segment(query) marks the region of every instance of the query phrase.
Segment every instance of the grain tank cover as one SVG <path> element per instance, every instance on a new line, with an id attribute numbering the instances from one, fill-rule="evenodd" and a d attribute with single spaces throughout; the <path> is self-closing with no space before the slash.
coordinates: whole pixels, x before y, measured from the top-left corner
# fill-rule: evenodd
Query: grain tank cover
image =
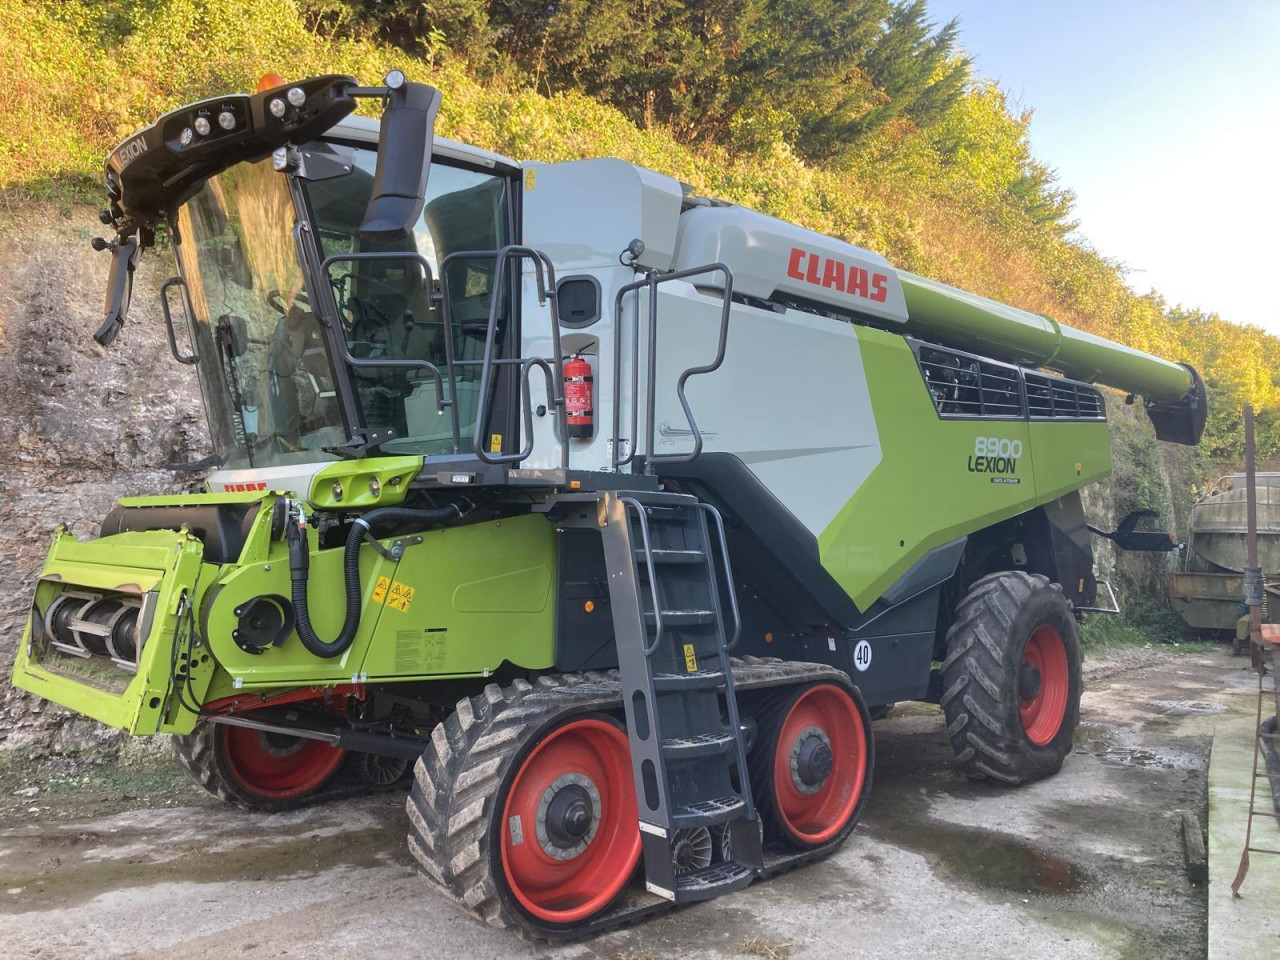
<path id="1" fill-rule="evenodd" d="M 714 262 L 726 263 L 732 270 L 734 293 L 772 301 L 806 303 L 844 314 L 858 314 L 896 323 L 907 322 L 906 304 L 898 276 L 884 256 L 741 207 L 697 207 L 681 215 L 674 269 L 686 269 Z M 714 286 L 721 281 L 707 277 L 706 286 Z"/>

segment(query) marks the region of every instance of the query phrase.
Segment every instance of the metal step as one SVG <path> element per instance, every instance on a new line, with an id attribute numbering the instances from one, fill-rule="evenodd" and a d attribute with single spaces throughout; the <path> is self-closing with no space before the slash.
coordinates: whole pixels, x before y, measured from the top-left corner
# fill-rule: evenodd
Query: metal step
<path id="1" fill-rule="evenodd" d="M 736 744 L 736 737 L 731 733 L 708 733 L 684 737 L 664 739 L 661 744 L 664 758 L 670 761 L 678 761 L 689 760 L 726 753 Z"/>
<path id="2" fill-rule="evenodd" d="M 702 550 L 680 549 L 666 549 L 660 548 L 651 550 L 652 557 L 655 564 L 692 564 L 705 562 L 706 556 Z M 645 570 L 645 553 L 643 549 L 639 549 L 634 552 L 641 570 Z"/>
<path id="3" fill-rule="evenodd" d="M 748 865 L 735 861 L 725 861 L 677 875 L 676 902 L 692 902 L 709 899 L 744 888 L 752 882 L 756 875 L 756 870 Z"/>
<path id="4" fill-rule="evenodd" d="M 728 796 L 698 802 L 687 806 L 676 807 L 670 812 L 671 828 L 674 832 L 681 829 L 716 825 L 746 814 L 747 805 L 741 797 Z"/>
<path id="5" fill-rule="evenodd" d="M 716 615 L 714 611 L 702 609 L 692 609 L 690 610 L 662 610 L 661 615 L 664 628 L 707 625 L 716 623 Z M 651 625 L 657 621 L 654 612 L 650 610 L 644 613 L 646 622 Z"/>
<path id="6" fill-rule="evenodd" d="M 654 691 L 658 693 L 689 692 L 721 688 L 725 685 L 725 675 L 719 671 L 698 671 L 684 674 L 656 673 L 653 678 Z"/>
<path id="7" fill-rule="evenodd" d="M 690 518 L 689 507 L 685 506 L 653 506 L 645 506 L 645 516 L 649 521 L 686 523 Z"/>

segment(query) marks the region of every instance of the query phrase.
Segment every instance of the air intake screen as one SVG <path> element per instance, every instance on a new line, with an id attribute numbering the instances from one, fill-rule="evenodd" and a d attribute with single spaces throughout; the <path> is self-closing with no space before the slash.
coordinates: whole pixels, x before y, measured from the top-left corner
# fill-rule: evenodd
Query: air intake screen
<path id="1" fill-rule="evenodd" d="M 947 417 L 1022 418 L 1021 382 L 1017 368 L 969 355 L 922 345 L 918 351 L 918 362 L 939 414 Z"/>
<path id="2" fill-rule="evenodd" d="M 1100 391 L 1089 385 L 1061 378 L 1026 372 L 1025 377 L 1028 412 L 1030 419 L 1105 419 L 1105 405 Z"/>

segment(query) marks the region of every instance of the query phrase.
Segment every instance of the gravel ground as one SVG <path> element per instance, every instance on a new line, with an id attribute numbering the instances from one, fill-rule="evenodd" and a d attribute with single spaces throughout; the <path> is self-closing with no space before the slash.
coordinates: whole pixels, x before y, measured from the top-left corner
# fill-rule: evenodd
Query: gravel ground
<path id="1" fill-rule="evenodd" d="M 0 769 L 0 952 L 6 958 L 202 957 L 585 957 L 633 960 L 740 957 L 977 958 L 1204 957 L 1206 946 L 1205 891 L 1189 882 L 1182 860 L 1180 817 L 1185 810 L 1204 820 L 1207 758 L 1215 716 L 1247 706 L 1255 680 L 1241 662 L 1220 654 L 1136 650 L 1090 662 L 1076 749 L 1059 776 L 1015 791 L 967 781 L 953 772 L 938 710 L 927 705 L 902 705 L 876 727 L 878 751 L 872 800 L 860 828 L 835 856 L 736 894 L 582 943 L 559 947 L 529 944 L 480 924 L 436 899 L 414 874 L 404 844 L 406 823 L 401 795 L 351 797 L 290 814 L 252 815 L 215 804 L 183 782 L 162 752 L 135 753 L 130 764 L 83 767 L 55 761 Z"/>

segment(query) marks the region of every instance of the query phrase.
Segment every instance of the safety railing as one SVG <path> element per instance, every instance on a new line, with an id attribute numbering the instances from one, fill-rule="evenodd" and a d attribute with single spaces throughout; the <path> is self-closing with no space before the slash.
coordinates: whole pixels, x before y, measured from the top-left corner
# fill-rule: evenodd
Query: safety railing
<path id="1" fill-rule="evenodd" d="M 488 464 L 512 464 L 521 462 L 531 456 L 533 445 L 529 374 L 534 367 L 540 367 L 549 379 L 547 385 L 548 406 L 554 413 L 562 469 L 568 467 L 568 434 L 563 391 L 563 360 L 553 264 L 544 252 L 517 245 L 509 245 L 497 251 L 461 251 L 450 254 L 441 262 L 441 284 L 443 303 L 447 318 L 449 266 L 458 261 L 494 258 L 494 283 L 486 332 L 483 356 L 480 361 L 460 361 L 455 359 L 451 323 L 446 322 L 446 354 L 453 391 L 455 370 L 459 366 L 481 365 L 479 397 L 473 441 L 477 457 Z M 549 364 L 545 358 L 495 358 L 494 352 L 500 302 L 500 278 L 508 263 L 513 260 L 521 264 L 526 260 L 532 261 L 539 305 L 549 305 L 554 357 Z M 488 418 L 492 378 L 497 367 L 518 364 L 524 408 L 525 441 L 521 450 L 515 453 L 494 455 L 484 449 L 483 439 Z"/>
<path id="2" fill-rule="evenodd" d="M 614 400 L 611 462 L 615 472 L 634 461 L 639 444 L 640 290 L 648 292 L 648 331 L 646 361 L 647 379 L 645 400 L 646 418 L 645 474 L 653 474 L 657 463 L 686 463 L 695 460 L 702 452 L 703 438 L 686 394 L 686 386 L 690 377 L 714 372 L 722 365 L 725 355 L 732 298 L 733 277 L 729 268 L 723 263 L 714 263 L 664 274 L 650 269 L 642 279 L 621 287 L 615 296 L 614 369 Z M 659 454 L 654 453 L 656 434 L 656 399 L 658 327 L 658 288 L 664 283 L 682 281 L 717 272 L 723 274 L 722 304 L 716 356 L 710 363 L 685 369 L 677 379 L 676 392 L 690 430 L 694 448 L 689 453 Z M 634 294 L 636 302 L 633 313 L 631 386 L 632 410 L 629 450 L 622 455 L 621 416 L 623 317 L 623 304 L 627 294 Z"/>
<path id="3" fill-rule="evenodd" d="M 323 260 L 320 272 L 332 289 L 335 282 L 330 272 L 334 264 L 394 260 L 415 262 L 422 270 L 424 287 L 431 302 L 439 303 L 442 316 L 445 369 L 423 358 L 359 358 L 352 355 L 345 334 L 336 338 L 341 352 L 338 359 L 351 369 L 374 368 L 426 371 L 435 383 L 437 412 L 449 411 L 453 453 L 461 453 L 462 441 L 458 405 L 458 368 L 480 367 L 480 379 L 472 442 L 475 455 L 488 464 L 515 464 L 529 458 L 534 446 L 530 375 L 535 367 L 542 371 L 546 382 L 547 406 L 554 414 L 562 469 L 568 466 L 567 426 L 563 390 L 562 352 L 555 292 L 554 266 L 544 253 L 522 246 L 510 245 L 499 250 L 454 252 L 440 263 L 441 294 L 434 295 L 432 266 L 420 253 L 405 251 L 386 251 L 337 254 Z M 550 305 L 554 357 L 502 358 L 495 355 L 504 273 L 511 261 L 519 262 L 532 261 L 539 305 Z M 458 359 L 448 285 L 449 267 L 460 261 L 493 259 L 493 284 L 481 360 Z M 483 441 L 490 414 L 494 377 L 503 367 L 515 367 L 520 385 L 523 412 L 524 442 L 521 450 L 507 454 L 489 452 Z"/>

